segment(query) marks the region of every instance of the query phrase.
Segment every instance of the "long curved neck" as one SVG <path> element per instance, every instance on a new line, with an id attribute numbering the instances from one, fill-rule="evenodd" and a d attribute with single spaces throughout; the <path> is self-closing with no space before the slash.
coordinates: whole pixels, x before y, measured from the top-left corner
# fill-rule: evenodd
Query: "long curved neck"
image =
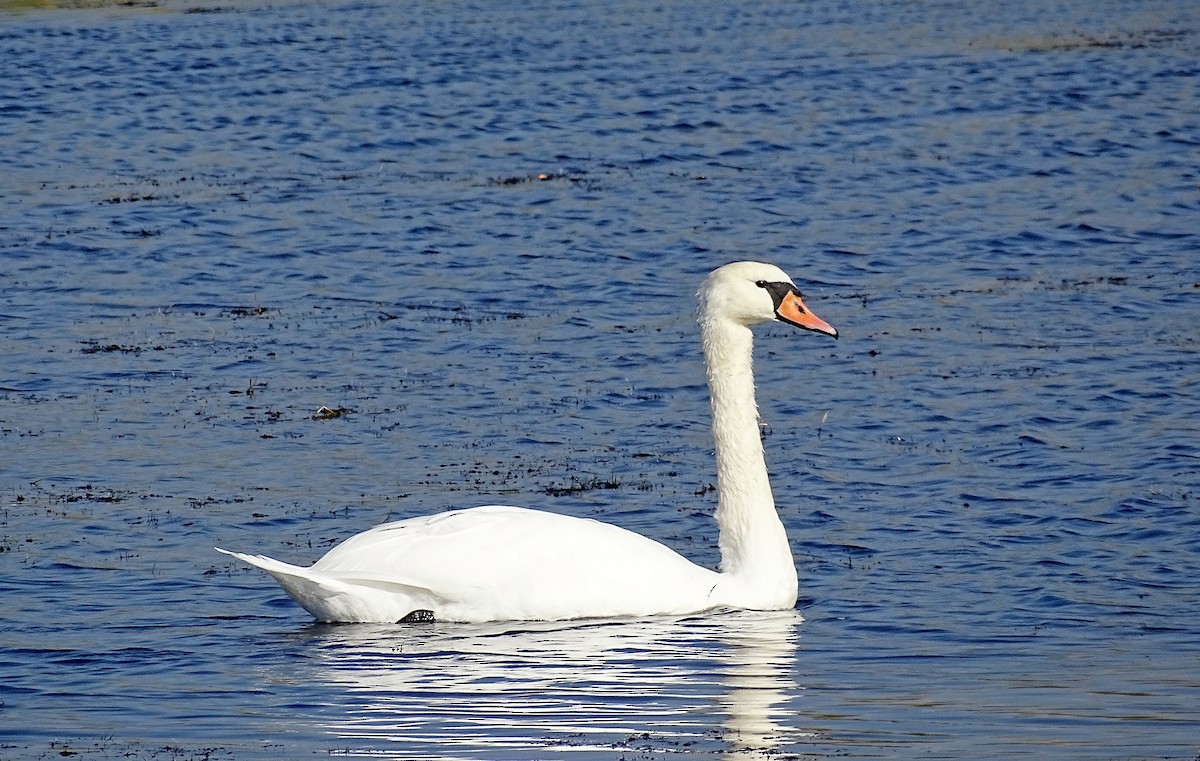
<path id="1" fill-rule="evenodd" d="M 761 595 L 782 604 L 794 605 L 797 583 L 796 571 L 785 530 L 776 512 L 766 467 L 755 398 L 752 366 L 753 338 L 749 328 L 733 321 L 706 314 L 701 316 L 701 328 L 711 399 L 718 482 L 717 520 L 722 574 L 744 580 L 754 596 Z"/>

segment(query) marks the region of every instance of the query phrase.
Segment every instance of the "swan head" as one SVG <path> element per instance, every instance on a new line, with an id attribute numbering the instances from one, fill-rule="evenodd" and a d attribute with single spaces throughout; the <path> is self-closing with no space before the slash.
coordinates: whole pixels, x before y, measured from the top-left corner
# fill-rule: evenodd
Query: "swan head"
<path id="1" fill-rule="evenodd" d="M 800 291 L 789 276 L 781 269 L 771 264 L 756 262 L 735 262 L 714 270 L 705 281 L 700 291 L 702 319 L 724 318 L 747 327 L 762 322 L 781 321 L 797 327 L 838 338 L 838 330 L 812 313 L 804 303 Z"/>

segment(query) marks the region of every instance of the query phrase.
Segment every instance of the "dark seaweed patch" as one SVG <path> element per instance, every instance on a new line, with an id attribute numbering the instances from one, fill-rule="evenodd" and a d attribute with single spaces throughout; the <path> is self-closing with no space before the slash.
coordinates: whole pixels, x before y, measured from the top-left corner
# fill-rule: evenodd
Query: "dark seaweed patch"
<path id="1" fill-rule="evenodd" d="M 84 347 L 80 351 L 84 354 L 113 353 L 134 354 L 139 354 L 146 350 L 159 351 L 165 350 L 163 346 L 142 347 L 140 346 L 128 346 L 114 343 L 108 344 L 102 344 L 98 342 L 84 342 Z"/>
<path id="2" fill-rule="evenodd" d="M 597 490 L 608 490 L 620 488 L 621 482 L 614 478 L 603 480 L 594 476 L 582 481 L 572 478 L 571 483 L 565 486 L 549 486 L 544 489 L 544 493 L 553 496 L 564 496 Z"/>
<path id="3" fill-rule="evenodd" d="M 267 314 L 271 309 L 263 306 L 256 306 L 254 307 L 235 307 L 225 310 L 220 313 L 222 316 L 235 317 L 235 318 L 261 316 Z"/>

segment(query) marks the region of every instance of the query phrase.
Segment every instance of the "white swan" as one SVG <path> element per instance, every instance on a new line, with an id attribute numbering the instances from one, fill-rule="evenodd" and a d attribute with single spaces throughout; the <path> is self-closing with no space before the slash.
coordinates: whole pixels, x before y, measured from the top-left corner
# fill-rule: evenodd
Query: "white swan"
<path id="1" fill-rule="evenodd" d="M 774 319 L 837 338 L 837 330 L 808 311 L 791 279 L 775 265 L 740 261 L 714 270 L 700 288 L 700 323 L 711 399 L 718 479 L 719 573 L 696 565 L 660 543 L 630 531 L 597 521 L 515 507 L 485 506 L 387 523 L 347 539 L 306 569 L 269 558 L 219 550 L 269 572 L 297 603 L 319 620 L 344 622 L 558 620 L 591 617 L 677 615 L 724 607 L 765 610 L 792 608 L 797 598 L 797 575 L 785 530 L 775 510 L 760 435 L 752 375 L 752 325 Z"/>

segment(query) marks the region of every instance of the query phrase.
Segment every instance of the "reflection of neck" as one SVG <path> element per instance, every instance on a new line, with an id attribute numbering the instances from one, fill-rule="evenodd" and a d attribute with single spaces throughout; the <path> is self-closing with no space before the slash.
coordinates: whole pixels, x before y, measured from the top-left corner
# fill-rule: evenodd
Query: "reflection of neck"
<path id="1" fill-rule="evenodd" d="M 706 314 L 700 319 L 710 389 L 718 482 L 718 503 L 716 518 L 720 530 L 721 572 L 736 580 L 740 602 L 747 607 L 791 607 L 796 602 L 797 576 L 785 530 L 776 512 L 769 482 L 757 416 L 752 368 L 753 341 L 750 329 L 727 319 Z"/>
<path id="2" fill-rule="evenodd" d="M 797 612 L 781 611 L 739 613 L 739 636 L 731 641 L 732 646 L 729 651 L 729 666 L 722 680 L 729 690 L 718 699 L 726 715 L 724 726 L 730 730 L 731 752 L 728 758 L 743 761 L 778 758 L 783 743 L 802 734 L 793 723 L 798 712 L 786 702 L 800 692 L 792 677 L 796 646 L 796 628 L 803 619 Z"/>

